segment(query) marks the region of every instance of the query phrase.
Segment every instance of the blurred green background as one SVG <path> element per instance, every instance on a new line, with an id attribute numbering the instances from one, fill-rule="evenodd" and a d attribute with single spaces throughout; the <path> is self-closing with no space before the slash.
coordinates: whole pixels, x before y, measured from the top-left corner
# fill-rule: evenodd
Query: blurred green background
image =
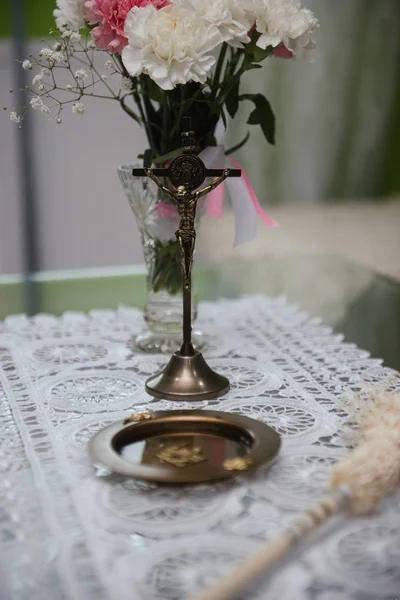
<path id="1" fill-rule="evenodd" d="M 26 10 L 25 18 L 27 27 L 27 34 L 31 37 L 41 38 L 47 35 L 50 29 L 54 27 L 53 11 L 55 7 L 55 1 L 51 0 L 29 0 L 25 2 Z M 11 28 L 10 5 L 8 0 L 2 0 L 0 7 L 0 38 L 11 37 Z"/>
<path id="2" fill-rule="evenodd" d="M 340 136 L 330 169 L 329 180 L 325 186 L 329 199 L 346 198 L 350 196 L 383 198 L 400 192 L 400 45 L 399 40 L 400 4 L 399 0 L 341 0 L 333 3 L 329 0 L 309 0 L 305 5 L 313 10 L 321 22 L 318 42 L 320 51 L 325 38 L 334 30 L 334 52 L 337 64 L 344 58 L 347 65 L 346 73 L 341 73 L 347 80 L 341 97 L 332 96 L 332 102 L 342 102 L 340 123 L 335 124 L 340 130 Z M 52 14 L 55 6 L 54 0 L 31 0 L 26 2 L 26 22 L 28 35 L 33 38 L 43 38 L 54 25 Z M 297 85 L 298 79 L 293 79 L 292 73 L 285 74 L 282 67 L 274 66 L 269 77 L 265 69 L 261 74 L 265 79 L 266 94 L 271 98 L 279 116 L 286 114 L 282 110 L 287 92 L 287 81 L 289 77 Z M 359 172 L 352 177 L 350 172 L 352 162 L 357 159 L 359 139 L 368 138 L 368 129 L 376 136 L 376 148 L 380 150 L 378 160 L 372 148 L 370 154 L 372 164 L 364 154 L 359 158 L 365 160 L 365 172 L 366 190 L 362 183 L 363 174 Z M 0 6 L 0 37 L 5 38 L 11 35 L 9 3 L 4 0 Z M 325 57 L 326 62 L 323 75 L 325 79 L 337 77 L 335 58 Z M 276 154 L 265 151 L 268 158 L 265 164 L 270 180 L 278 159 Z M 285 194 L 280 181 L 268 184 L 277 203 Z M 367 121 L 371 114 L 364 107 L 372 102 L 382 113 L 380 119 L 374 122 Z M 240 129 L 244 127 L 245 118 L 242 123 L 232 128 L 231 135 L 234 140 L 238 139 Z M 391 86 L 389 102 L 383 99 L 388 80 Z M 252 76 L 253 83 L 260 89 L 260 72 Z M 253 136 L 253 146 L 259 146 L 261 137 L 257 134 Z M 253 174 L 261 166 L 256 160 L 256 166 L 249 171 Z M 264 181 L 258 171 L 253 179 Z M 320 98 L 323 103 L 329 102 L 329 98 Z M 284 110 L 290 111 L 291 103 Z M 365 96 L 360 98 L 360 90 Z"/>

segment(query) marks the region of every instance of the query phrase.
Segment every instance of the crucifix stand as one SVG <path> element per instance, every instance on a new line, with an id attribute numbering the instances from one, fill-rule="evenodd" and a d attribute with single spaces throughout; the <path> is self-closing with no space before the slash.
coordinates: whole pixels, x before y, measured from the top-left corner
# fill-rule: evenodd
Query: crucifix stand
<path id="1" fill-rule="evenodd" d="M 152 179 L 161 190 L 176 202 L 179 213 L 180 221 L 176 236 L 180 246 L 183 284 L 183 343 L 181 349 L 173 354 L 169 362 L 163 370 L 146 381 L 146 390 L 151 396 L 171 400 L 203 400 L 215 398 L 227 392 L 229 388 L 229 382 L 227 378 L 218 374 L 209 367 L 201 353 L 193 348 L 191 337 L 192 332 L 191 313 L 191 276 L 196 236 L 195 221 L 197 203 L 200 198 L 213 190 L 228 177 L 241 177 L 240 169 L 207 169 L 201 159 L 196 155 L 194 133 L 191 129 L 190 117 L 184 117 L 182 139 L 183 145 L 181 155 L 173 159 L 167 169 L 133 169 L 133 176 L 146 176 Z M 215 177 L 211 184 L 201 187 L 207 177 Z M 172 186 L 166 187 L 158 177 L 167 178 Z"/>

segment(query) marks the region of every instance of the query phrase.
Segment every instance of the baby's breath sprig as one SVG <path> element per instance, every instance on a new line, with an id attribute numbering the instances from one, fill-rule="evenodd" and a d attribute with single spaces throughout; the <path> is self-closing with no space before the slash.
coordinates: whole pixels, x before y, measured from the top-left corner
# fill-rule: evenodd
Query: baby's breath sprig
<path id="1" fill-rule="evenodd" d="M 111 53 L 107 53 L 109 57 L 100 69 L 99 64 L 99 52 L 104 55 L 103 51 L 96 49 L 89 32 L 83 34 L 76 31 L 65 30 L 63 31 L 50 31 L 50 38 L 44 44 L 37 57 L 30 54 L 28 58 L 20 62 L 23 69 L 34 73 L 31 84 L 25 88 L 28 101 L 19 113 L 14 108 L 10 108 L 10 120 L 21 128 L 26 112 L 30 108 L 41 113 L 58 124 L 62 124 L 62 112 L 66 106 L 70 105 L 73 114 L 79 116 L 86 112 L 85 97 L 106 99 L 118 101 L 125 112 L 142 125 L 144 121 L 144 115 L 136 114 L 134 102 L 137 106 L 132 80 L 120 64 Z M 130 99 L 132 106 L 126 104 Z M 8 106 L 2 108 L 8 111 Z"/>

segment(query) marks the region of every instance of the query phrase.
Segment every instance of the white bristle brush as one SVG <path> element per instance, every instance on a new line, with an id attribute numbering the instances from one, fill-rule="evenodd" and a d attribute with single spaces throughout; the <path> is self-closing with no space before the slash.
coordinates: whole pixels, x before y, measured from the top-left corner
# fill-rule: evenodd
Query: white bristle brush
<path id="1" fill-rule="evenodd" d="M 372 392 L 366 400 L 363 394 L 347 402 L 347 410 L 352 413 L 351 423 L 355 426 L 354 440 L 358 445 L 347 458 L 338 463 L 333 470 L 330 482 L 331 494 L 305 513 L 284 533 L 267 544 L 245 562 L 240 564 L 212 587 L 191 598 L 190 600 L 232 600 L 250 584 L 266 573 L 292 550 L 308 534 L 314 531 L 330 518 L 344 509 L 351 515 L 365 515 L 372 511 L 387 496 L 393 493 L 400 483 L 400 393 L 394 394 L 387 392 Z"/>

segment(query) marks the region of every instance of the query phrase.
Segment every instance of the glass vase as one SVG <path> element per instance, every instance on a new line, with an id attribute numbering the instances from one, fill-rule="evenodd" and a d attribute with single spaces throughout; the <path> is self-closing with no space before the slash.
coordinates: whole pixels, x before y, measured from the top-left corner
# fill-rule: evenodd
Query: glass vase
<path id="1" fill-rule="evenodd" d="M 171 198 L 163 193 L 150 179 L 133 177 L 132 169 L 138 165 L 129 164 L 118 167 L 119 177 L 136 219 L 141 238 L 146 269 L 147 291 L 147 299 L 144 311 L 145 328 L 133 341 L 135 347 L 145 352 L 172 353 L 180 348 L 182 340 L 183 300 L 180 250 L 175 234 L 179 224 L 179 218 L 176 205 L 171 202 Z M 193 330 L 193 344 L 198 349 L 204 348 L 204 339 L 201 332 Z M 192 310 L 192 323 L 197 317 L 196 297 L 193 293 Z M 197 227 L 203 210 L 200 205 L 197 217 Z"/>

